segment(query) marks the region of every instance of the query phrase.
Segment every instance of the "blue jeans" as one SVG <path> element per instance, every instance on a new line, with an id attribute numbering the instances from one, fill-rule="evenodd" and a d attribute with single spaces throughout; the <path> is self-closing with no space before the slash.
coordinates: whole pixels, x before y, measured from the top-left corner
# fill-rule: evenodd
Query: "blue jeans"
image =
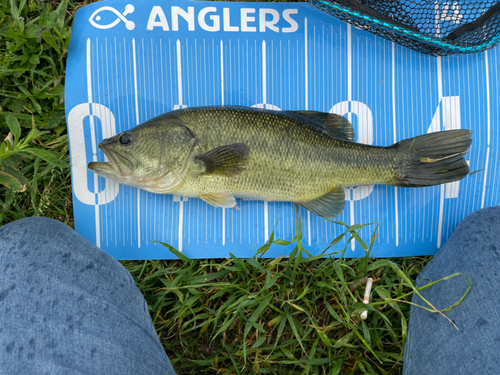
<path id="1" fill-rule="evenodd" d="M 461 304 L 446 314 L 458 327 L 459 332 L 443 317 L 414 306 L 410 309 L 409 331 L 404 356 L 404 375 L 449 375 L 471 374 L 478 375 L 495 375 L 500 373 L 500 294 L 498 293 L 500 268 L 500 207 L 490 207 L 475 212 L 464 219 L 447 242 L 420 274 L 417 280 L 417 287 L 426 285 L 430 279 L 434 281 L 455 273 L 464 273 L 471 279 L 472 289 Z M 443 309 L 459 300 L 468 287 L 465 277 L 460 276 L 437 284 L 420 293 L 438 309 Z M 418 304 L 425 305 L 421 298 L 415 295 L 412 301 Z"/>
<path id="2" fill-rule="evenodd" d="M 18 221 L 0 228 L 0 373 L 8 374 L 175 374 L 155 331 L 145 301 L 128 271 L 115 260 L 63 224 L 53 220 L 41 218 L 32 218 Z M 411 309 L 409 331 L 405 352 L 404 375 L 497 374 L 500 363 L 497 346 L 500 342 L 499 301 L 495 288 L 500 265 L 500 206 L 481 210 L 470 215 L 462 222 L 450 239 L 422 272 L 417 281 L 418 286 L 426 285 L 428 278 L 435 280 L 456 272 L 466 273 L 472 281 L 473 288 L 462 304 L 447 314 L 460 328 L 460 333 L 443 317 L 415 307 Z M 421 293 L 440 309 L 459 299 L 468 286 L 465 279 L 459 277 L 436 285 Z M 424 304 L 416 296 L 414 302 Z"/>
<path id="3" fill-rule="evenodd" d="M 149 374 L 175 374 L 156 332 L 145 301 L 130 274 L 120 263 L 60 222 L 44 218 L 30 218 L 17 221 L 0 228 L 0 374 L 45 374 L 49 375 L 68 374 Z"/>

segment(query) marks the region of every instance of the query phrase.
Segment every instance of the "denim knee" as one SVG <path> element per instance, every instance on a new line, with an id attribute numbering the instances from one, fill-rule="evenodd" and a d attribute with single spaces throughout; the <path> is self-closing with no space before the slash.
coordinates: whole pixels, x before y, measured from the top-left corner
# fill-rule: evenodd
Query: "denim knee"
<path id="1" fill-rule="evenodd" d="M 8 224 L 0 228 L 0 263 L 2 263 L 2 258 L 8 258 L 9 262 L 13 262 L 18 264 L 23 262 L 34 255 L 38 258 L 51 258 L 55 256 L 56 247 L 48 246 L 50 244 L 64 242 L 74 231 L 64 224 L 56 220 L 42 217 L 33 217 L 18 220 Z"/>
<path id="2" fill-rule="evenodd" d="M 468 215 L 459 225 L 456 230 L 457 234 L 458 234 L 473 227 L 477 228 L 473 228 L 475 233 L 484 232 L 488 232 L 495 235 L 500 235 L 500 206 L 494 206 L 492 207 L 487 207 L 476 211 Z"/>

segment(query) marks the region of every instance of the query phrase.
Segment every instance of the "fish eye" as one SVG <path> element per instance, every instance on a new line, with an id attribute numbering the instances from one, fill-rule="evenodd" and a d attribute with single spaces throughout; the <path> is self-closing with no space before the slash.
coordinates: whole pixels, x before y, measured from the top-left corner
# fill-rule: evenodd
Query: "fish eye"
<path id="1" fill-rule="evenodd" d="M 121 134 L 118 140 L 121 145 L 126 146 L 130 145 L 132 142 L 132 138 L 130 134 L 128 133 L 125 133 Z"/>

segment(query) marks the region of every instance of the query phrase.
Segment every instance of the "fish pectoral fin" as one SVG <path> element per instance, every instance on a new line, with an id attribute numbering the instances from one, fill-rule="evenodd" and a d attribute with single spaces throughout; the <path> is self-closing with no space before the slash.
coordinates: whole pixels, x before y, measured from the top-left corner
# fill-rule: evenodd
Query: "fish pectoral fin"
<path id="1" fill-rule="evenodd" d="M 194 162 L 203 165 L 203 173 L 208 174 L 220 174 L 234 176 L 240 173 L 245 167 L 249 157 L 249 152 L 250 150 L 248 146 L 242 143 L 233 144 L 222 146 L 211 150 L 194 158 Z"/>
<path id="2" fill-rule="evenodd" d="M 331 218 L 339 215 L 343 212 L 345 203 L 345 193 L 343 187 L 337 186 L 326 194 L 315 199 L 309 201 L 301 202 L 295 202 L 315 214 L 321 217 L 327 218 Z"/>
<path id="3" fill-rule="evenodd" d="M 352 125 L 349 120 L 344 117 L 337 114 L 321 112 L 317 111 L 288 111 L 290 112 L 314 121 L 320 124 L 325 131 L 329 134 L 334 137 L 350 141 L 355 141 L 355 133 Z"/>
<path id="4" fill-rule="evenodd" d="M 220 192 L 216 193 L 202 195 L 197 197 L 209 204 L 216 207 L 229 208 L 238 208 L 236 205 L 236 201 L 234 195 L 229 191 Z"/>

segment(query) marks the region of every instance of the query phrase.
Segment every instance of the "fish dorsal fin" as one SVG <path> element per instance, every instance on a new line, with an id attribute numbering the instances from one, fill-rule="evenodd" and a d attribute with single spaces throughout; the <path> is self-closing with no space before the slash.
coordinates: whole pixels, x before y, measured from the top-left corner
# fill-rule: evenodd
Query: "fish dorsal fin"
<path id="1" fill-rule="evenodd" d="M 315 199 L 309 201 L 303 202 L 295 202 L 315 214 L 321 217 L 327 218 L 331 218 L 339 215 L 343 212 L 345 203 L 345 193 L 342 187 L 338 186 L 326 194 Z"/>
<path id="2" fill-rule="evenodd" d="M 218 147 L 195 157 L 193 162 L 200 164 L 202 167 L 202 172 L 206 174 L 218 174 L 234 176 L 240 173 L 246 165 L 249 155 L 249 147 L 242 143 L 237 143 Z"/>
<path id="3" fill-rule="evenodd" d="M 289 111 L 294 114 L 305 117 L 318 123 L 331 135 L 338 138 L 350 141 L 355 141 L 355 133 L 351 123 L 344 117 L 337 114 L 321 112 L 317 111 Z"/>
<path id="4" fill-rule="evenodd" d="M 231 208 L 238 208 L 236 205 L 236 201 L 234 195 L 229 191 L 220 192 L 216 193 L 202 195 L 198 197 L 209 204 L 216 207 Z"/>

